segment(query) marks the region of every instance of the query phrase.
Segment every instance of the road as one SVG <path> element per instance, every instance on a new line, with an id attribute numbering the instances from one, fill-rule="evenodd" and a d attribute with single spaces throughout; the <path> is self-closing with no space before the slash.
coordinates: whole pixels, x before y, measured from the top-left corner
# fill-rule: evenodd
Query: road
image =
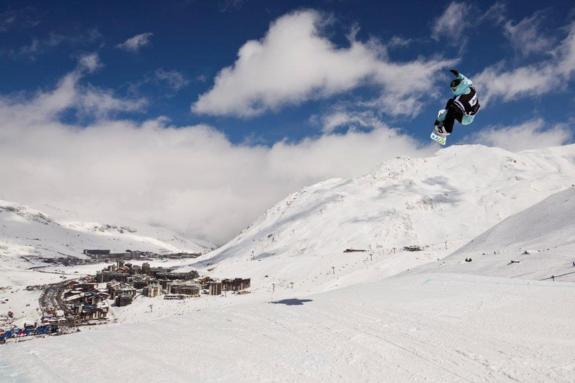
<path id="1" fill-rule="evenodd" d="M 44 315 L 52 315 L 58 310 L 62 310 L 67 317 L 70 312 L 68 308 L 62 299 L 62 295 L 65 289 L 65 285 L 70 281 L 66 281 L 49 285 L 43 292 L 40 297 L 39 302 L 41 310 Z M 72 325 L 72 323 L 68 323 L 68 325 Z"/>

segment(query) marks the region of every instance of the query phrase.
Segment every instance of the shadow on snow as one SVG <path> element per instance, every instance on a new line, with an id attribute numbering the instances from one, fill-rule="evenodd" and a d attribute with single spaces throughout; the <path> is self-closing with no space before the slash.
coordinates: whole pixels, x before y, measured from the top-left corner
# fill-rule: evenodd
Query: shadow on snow
<path id="1" fill-rule="evenodd" d="M 310 299 L 301 299 L 294 298 L 290 299 L 285 299 L 277 301 L 273 301 L 270 303 L 275 304 L 281 304 L 289 306 L 299 305 L 303 305 L 303 304 L 308 302 L 312 302 L 312 300 Z"/>

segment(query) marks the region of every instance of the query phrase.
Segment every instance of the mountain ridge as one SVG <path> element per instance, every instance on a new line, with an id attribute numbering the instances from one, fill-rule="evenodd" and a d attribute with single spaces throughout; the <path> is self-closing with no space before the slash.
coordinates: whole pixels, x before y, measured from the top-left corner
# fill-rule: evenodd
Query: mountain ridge
<path id="1" fill-rule="evenodd" d="M 300 281 L 311 278 L 310 270 L 316 273 L 345 268 L 350 269 L 349 263 L 341 259 L 345 249 L 359 249 L 376 255 L 404 251 L 404 247 L 415 246 L 425 250 L 412 256 L 421 258 L 407 265 L 408 269 L 432 260 L 430 250 L 439 250 L 444 246 L 441 256 L 445 256 L 508 217 L 539 202 L 552 194 L 570 186 L 575 178 L 575 145 L 524 151 L 519 153 L 477 145 L 459 145 L 440 150 L 434 156 L 420 158 L 398 157 L 384 163 L 372 173 L 352 179 L 335 178 L 312 185 L 292 194 L 269 209 L 251 225 L 229 242 L 190 266 L 226 271 L 239 267 L 242 271 L 263 278 L 269 274 L 283 280 Z M 297 257 L 304 259 L 298 267 Z"/>
<path id="2" fill-rule="evenodd" d="M 0 255 L 5 262 L 18 264 L 18 256 L 35 256 L 45 258 L 74 257 L 83 258 L 82 250 L 93 248 L 107 249 L 117 252 L 122 252 L 127 249 L 160 252 L 206 252 L 205 248 L 173 234 L 167 236 L 169 240 L 162 240 L 140 233 L 137 229 L 125 226 L 95 223 L 59 221 L 40 211 L 18 203 L 0 200 Z"/>

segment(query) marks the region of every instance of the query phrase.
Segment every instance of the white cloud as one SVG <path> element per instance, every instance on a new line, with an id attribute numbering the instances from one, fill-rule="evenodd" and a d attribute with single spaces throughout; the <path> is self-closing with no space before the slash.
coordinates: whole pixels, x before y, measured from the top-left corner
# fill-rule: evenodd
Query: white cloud
<path id="1" fill-rule="evenodd" d="M 481 15 L 478 20 L 478 25 L 486 21 L 490 21 L 498 25 L 503 25 L 506 21 L 507 5 L 502 1 L 497 1 L 487 9 L 486 12 Z"/>
<path id="2" fill-rule="evenodd" d="M 86 107 L 93 111 L 124 108 L 131 102 L 115 98 L 111 101 L 105 95 L 111 92 L 80 84 L 84 72 L 77 69 L 64 77 L 55 88 L 26 98 L 5 97 L 0 100 L 0 199 L 12 200 L 42 208 L 46 204 L 58 206 L 77 211 L 80 219 L 114 223 L 162 225 L 181 232 L 220 242 L 230 238 L 280 199 L 306 185 L 335 176 L 354 176 L 370 171 L 382 161 L 398 155 L 421 155 L 429 153 L 430 147 L 420 148 L 416 141 L 381 123 L 364 132 L 351 130 L 344 134 L 328 134 L 294 143 L 280 142 L 270 147 L 233 144 L 221 133 L 207 125 L 174 126 L 162 118 L 137 122 L 126 119 L 98 118 L 88 125 L 80 127 L 60 121 L 59 115 L 70 108 Z"/>
<path id="3" fill-rule="evenodd" d="M 331 133 L 340 128 L 363 128 L 372 129 L 376 128 L 381 129 L 389 129 L 389 127 L 385 124 L 370 111 L 354 111 L 342 109 L 338 110 L 336 110 L 321 117 L 320 122 L 322 126 L 322 131 L 325 133 Z"/>
<path id="4" fill-rule="evenodd" d="M 404 38 L 400 36 L 393 36 L 386 45 L 391 48 L 400 47 L 406 47 L 413 43 L 413 39 L 405 38 Z"/>
<path id="5" fill-rule="evenodd" d="M 222 0 L 219 5 L 220 11 L 225 12 L 234 11 L 239 9 L 244 5 L 245 1 L 246 0 Z"/>
<path id="6" fill-rule="evenodd" d="M 388 115 L 395 116 L 414 117 L 418 115 L 422 108 L 423 104 L 421 100 L 421 96 L 417 94 L 415 95 L 403 95 L 399 97 L 395 94 L 391 93 L 392 94 L 384 94 L 378 98 L 367 102 L 362 103 L 362 105 L 376 109 L 385 110 Z M 428 93 L 427 97 L 429 97 Z"/>
<path id="7" fill-rule="evenodd" d="M 437 40 L 445 38 L 449 41 L 456 43 L 459 43 L 465 39 L 464 32 L 467 27 L 471 25 L 469 14 L 470 9 L 468 5 L 464 3 L 452 2 L 438 18 L 434 22 L 432 29 L 432 37 Z"/>
<path id="8" fill-rule="evenodd" d="M 13 29 L 19 29 L 32 28 L 36 26 L 40 23 L 39 12 L 33 7 L 28 6 L 23 8 L 17 9 L 10 9 L 0 12 L 0 33 L 9 31 Z"/>
<path id="9" fill-rule="evenodd" d="M 191 109 L 197 113 L 217 115 L 234 115 L 244 117 L 252 116 L 290 104 L 298 104 L 307 100 L 327 97 L 350 90 L 367 83 L 378 86 L 387 99 L 400 100 L 407 96 L 422 94 L 433 87 L 436 72 L 454 64 L 453 60 L 432 59 L 428 60 L 421 59 L 404 63 L 396 63 L 388 61 L 385 50 L 379 43 L 372 41 L 365 43 L 356 40 L 353 33 L 349 35 L 350 47 L 340 48 L 320 34 L 327 21 L 318 12 L 307 10 L 292 13 L 284 16 L 272 23 L 265 37 L 259 41 L 249 41 L 242 46 L 234 65 L 221 70 L 215 79 L 213 88 L 200 96 Z"/>
<path id="10" fill-rule="evenodd" d="M 16 49 L 3 50 L 3 53 L 8 57 L 15 59 L 19 59 L 21 58 L 33 61 L 35 60 L 41 55 L 53 49 L 63 46 L 87 46 L 96 43 L 103 37 L 97 29 L 92 29 L 86 32 L 71 33 L 67 35 L 56 33 L 50 33 L 47 37 L 39 38 L 33 38 L 31 42 Z"/>
<path id="11" fill-rule="evenodd" d="M 509 101 L 527 96 L 540 95 L 547 93 L 559 87 L 561 80 L 558 73 L 555 72 L 555 66 L 549 63 L 525 66 L 510 70 L 506 70 L 504 62 L 487 68 L 479 74 L 474 76 L 474 81 L 480 92 L 480 97 L 484 106 L 493 98 L 500 98 L 505 101 Z"/>
<path id="12" fill-rule="evenodd" d="M 0 114 L 6 124 L 21 125 L 32 125 L 53 120 L 66 111 L 74 110 L 84 116 L 103 117 L 115 112 L 137 111 L 147 104 L 144 99 L 122 99 L 117 97 L 110 91 L 91 86 L 82 85 L 81 80 L 86 74 L 94 71 L 101 65 L 97 54 L 90 54 L 81 57 L 75 70 L 65 75 L 52 91 L 41 91 L 32 96 L 28 95 L 24 99 L 20 97 L 0 97 Z"/>
<path id="13" fill-rule="evenodd" d="M 132 112 L 141 110 L 148 102 L 144 99 L 124 99 L 116 97 L 111 91 L 91 86 L 85 86 L 76 90 L 76 97 L 74 102 L 74 106 L 82 115 L 93 116 L 100 118 L 108 116 L 110 113 L 119 112 Z"/>
<path id="14" fill-rule="evenodd" d="M 142 48 L 146 46 L 150 43 L 151 38 L 153 35 L 153 33 L 145 33 L 139 34 L 129 38 L 122 43 L 118 44 L 117 47 L 126 51 L 136 53 Z"/>
<path id="15" fill-rule="evenodd" d="M 477 25 L 487 21 L 490 21 L 501 27 L 505 36 L 509 41 L 514 49 L 523 56 L 540 53 L 549 53 L 550 48 L 556 43 L 553 37 L 546 35 L 541 31 L 543 22 L 547 11 L 537 11 L 532 15 L 523 19 L 516 23 L 507 18 L 507 7 L 505 3 L 497 1 L 479 18 Z"/>
<path id="16" fill-rule="evenodd" d="M 513 69 L 507 69 L 504 62 L 489 67 L 474 77 L 474 81 L 481 94 L 482 104 L 486 104 L 489 100 L 499 98 L 509 101 L 528 96 L 537 96 L 564 89 L 575 73 L 575 22 L 569 26 L 567 35 L 558 46 L 549 49 L 552 57 L 534 64 L 521 66 Z"/>
<path id="17" fill-rule="evenodd" d="M 562 145 L 569 143 L 572 139 L 572 135 L 570 130 L 567 126 L 559 124 L 546 129 L 546 123 L 541 119 L 535 119 L 523 123 L 519 125 L 506 127 L 497 126 L 482 130 L 477 133 L 467 137 L 464 141 L 486 145 L 500 147 L 512 151 L 516 151 Z"/>
<path id="18" fill-rule="evenodd" d="M 540 30 L 543 19 L 543 13 L 536 13 L 529 17 L 525 18 L 515 24 L 508 20 L 504 25 L 504 31 L 506 36 L 510 41 L 515 50 L 516 50 L 524 56 L 537 53 L 548 52 L 550 46 L 553 46 L 554 41 L 551 37 L 543 35 Z"/>
<path id="19" fill-rule="evenodd" d="M 80 56 L 78 66 L 79 64 L 79 67 L 84 69 L 91 73 L 95 71 L 101 67 L 102 65 L 99 58 L 98 54 L 94 53 L 90 53 L 92 54 L 88 54 Z"/>
<path id="20" fill-rule="evenodd" d="M 189 82 L 183 74 L 175 70 L 167 70 L 160 68 L 155 71 L 154 74 L 156 80 L 164 83 L 168 85 L 168 87 L 175 91 L 179 90 L 189 84 Z"/>
<path id="21" fill-rule="evenodd" d="M 334 131 L 338 128 L 343 126 L 347 126 L 350 122 L 354 122 L 355 119 L 346 112 L 340 111 L 342 112 L 336 112 L 323 117 L 322 120 L 322 131 L 325 133 L 330 133 Z"/>
<path id="22" fill-rule="evenodd" d="M 139 95 L 145 93 L 145 88 L 154 87 L 162 88 L 162 97 L 168 98 L 173 96 L 182 89 L 188 85 L 190 81 L 186 77 L 185 75 L 178 71 L 159 68 L 152 72 L 146 74 L 144 77 L 137 81 L 130 83 L 127 89 L 130 94 L 135 95 Z"/>

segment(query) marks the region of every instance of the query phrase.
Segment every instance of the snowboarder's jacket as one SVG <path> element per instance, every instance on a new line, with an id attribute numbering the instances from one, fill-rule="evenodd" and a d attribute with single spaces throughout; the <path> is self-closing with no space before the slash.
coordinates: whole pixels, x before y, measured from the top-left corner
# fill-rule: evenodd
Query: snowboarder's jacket
<path id="1" fill-rule="evenodd" d="M 461 124 L 466 125 L 473 123 L 474 116 L 479 110 L 480 106 L 478 99 L 476 90 L 472 86 L 472 81 L 461 73 L 457 73 L 457 80 L 459 80 L 459 84 L 454 88 L 452 88 L 452 92 L 456 96 L 448 101 L 448 106 L 451 104 L 456 106 L 462 113 Z"/>

